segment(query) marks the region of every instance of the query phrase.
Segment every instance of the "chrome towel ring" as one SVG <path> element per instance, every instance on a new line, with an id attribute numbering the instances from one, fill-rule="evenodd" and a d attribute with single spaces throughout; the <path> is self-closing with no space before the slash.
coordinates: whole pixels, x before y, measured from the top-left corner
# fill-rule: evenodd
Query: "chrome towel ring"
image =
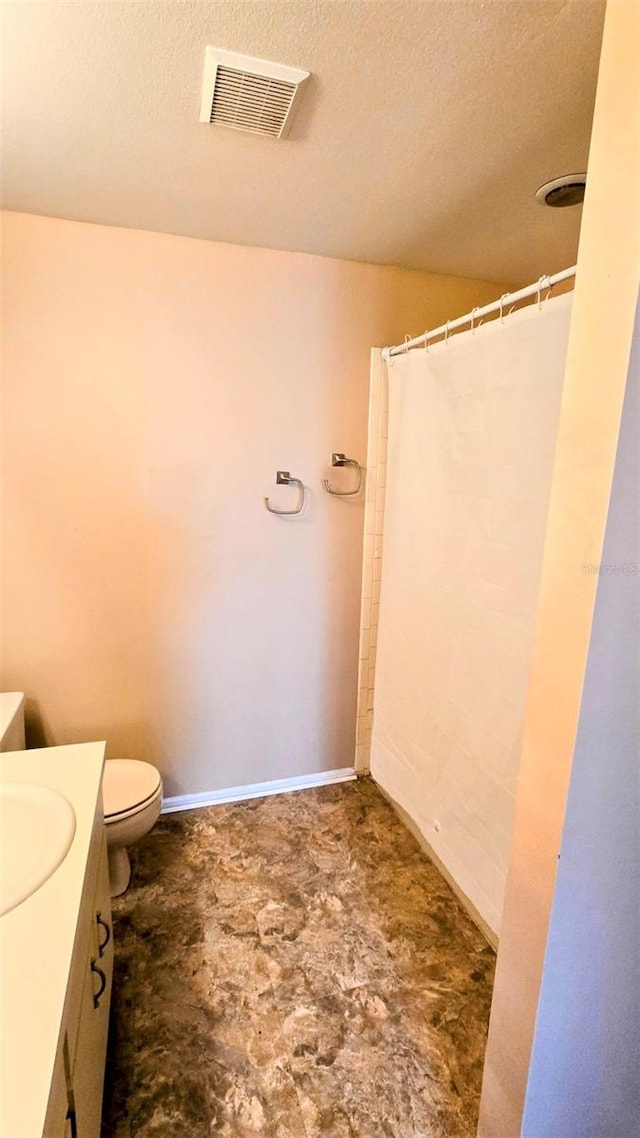
<path id="1" fill-rule="evenodd" d="M 330 494 L 336 496 L 354 496 L 358 494 L 361 488 L 362 482 L 362 470 L 360 465 L 357 460 L 348 458 L 342 453 L 333 452 L 331 462 L 332 467 L 339 467 L 352 466 L 356 469 L 357 475 L 357 484 L 353 490 L 345 491 L 336 490 L 331 487 L 327 479 L 322 479 L 322 485 L 325 491 Z"/>
<path id="2" fill-rule="evenodd" d="M 305 504 L 305 487 L 301 480 L 291 476 L 288 471 L 276 471 L 276 485 L 297 485 L 299 493 L 297 505 L 292 509 L 278 509 L 273 507 L 270 503 L 269 497 L 265 496 L 264 501 L 265 506 L 268 511 L 274 514 L 283 515 L 295 515 L 301 513 Z"/>

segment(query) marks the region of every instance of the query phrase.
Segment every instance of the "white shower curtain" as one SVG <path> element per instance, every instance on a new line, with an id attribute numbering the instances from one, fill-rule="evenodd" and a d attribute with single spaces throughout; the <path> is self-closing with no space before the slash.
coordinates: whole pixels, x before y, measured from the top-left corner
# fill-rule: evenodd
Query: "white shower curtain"
<path id="1" fill-rule="evenodd" d="M 389 430 L 382 579 L 379 621 L 371 763 L 373 777 L 412 818 L 441 862 L 492 931 L 498 935 L 511 833 L 521 740 L 572 297 L 563 295 L 431 346 L 396 357 L 389 366 Z"/>

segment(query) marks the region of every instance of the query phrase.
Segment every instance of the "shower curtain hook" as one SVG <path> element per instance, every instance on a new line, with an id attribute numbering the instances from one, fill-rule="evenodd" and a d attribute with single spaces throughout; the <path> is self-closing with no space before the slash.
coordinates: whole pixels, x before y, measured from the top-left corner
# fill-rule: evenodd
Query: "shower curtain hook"
<path id="1" fill-rule="evenodd" d="M 542 286 L 543 282 L 548 278 L 543 275 L 539 279 L 536 286 L 537 302 L 538 309 L 541 310 L 542 304 L 541 294 Z"/>
<path id="2" fill-rule="evenodd" d="M 445 333 L 444 342 L 446 346 L 448 344 L 449 336 L 449 332 L 450 320 L 447 320 L 445 326 Z"/>
<path id="3" fill-rule="evenodd" d="M 510 297 L 510 293 L 504 293 L 500 299 L 499 306 L 500 322 L 503 323 L 504 321 L 504 314 L 503 310 L 504 306 L 504 302 Z"/>
<path id="4" fill-rule="evenodd" d="M 473 335 L 475 335 L 475 329 L 474 325 L 475 317 L 475 313 L 479 311 L 479 306 L 475 306 L 477 307 L 472 308 L 470 316 L 470 330 Z"/>
<path id="5" fill-rule="evenodd" d="M 429 339 L 428 341 L 429 334 L 429 330 L 425 330 L 424 336 L 425 344 L 424 343 L 425 350 L 425 354 L 428 354 L 429 348 Z"/>
<path id="6" fill-rule="evenodd" d="M 406 354 L 409 350 L 408 343 L 411 338 L 411 336 L 408 332 L 404 337 L 404 350 Z"/>

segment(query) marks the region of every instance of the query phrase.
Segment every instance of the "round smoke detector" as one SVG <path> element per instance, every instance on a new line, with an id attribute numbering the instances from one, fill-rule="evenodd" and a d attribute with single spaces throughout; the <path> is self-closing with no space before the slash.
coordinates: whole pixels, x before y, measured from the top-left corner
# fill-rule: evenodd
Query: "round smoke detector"
<path id="1" fill-rule="evenodd" d="M 559 208 L 581 204 L 584 199 L 586 180 L 586 173 L 566 175 L 543 184 L 536 192 L 535 197 L 540 204 L 552 207 Z"/>

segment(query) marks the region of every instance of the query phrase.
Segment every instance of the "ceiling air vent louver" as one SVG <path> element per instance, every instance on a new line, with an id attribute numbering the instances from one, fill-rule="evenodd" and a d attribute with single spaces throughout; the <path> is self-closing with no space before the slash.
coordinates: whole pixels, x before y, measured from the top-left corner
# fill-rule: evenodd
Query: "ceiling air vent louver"
<path id="1" fill-rule="evenodd" d="M 309 76 L 309 72 L 213 48 L 208 46 L 206 50 L 200 117 L 200 121 L 275 138 L 285 137 L 291 122 L 293 105 L 300 86 Z"/>

